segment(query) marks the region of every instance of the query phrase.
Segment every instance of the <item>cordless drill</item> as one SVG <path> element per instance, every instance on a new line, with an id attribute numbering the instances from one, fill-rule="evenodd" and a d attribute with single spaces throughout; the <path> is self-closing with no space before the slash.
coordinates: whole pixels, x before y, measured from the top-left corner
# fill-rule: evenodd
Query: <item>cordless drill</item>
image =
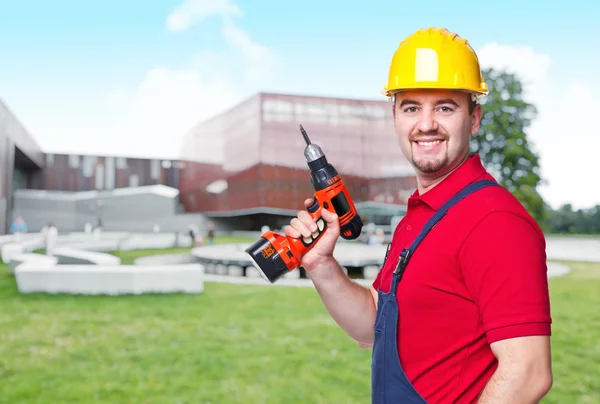
<path id="1" fill-rule="evenodd" d="M 310 170 L 310 179 L 315 191 L 312 205 L 306 209 L 316 223 L 318 230 L 312 233 L 311 237 L 292 238 L 270 231 L 265 232 L 258 240 L 248 247 L 245 251 L 252 260 L 254 265 L 264 279 L 271 283 L 275 283 L 283 275 L 300 267 L 301 257 L 312 248 L 326 230 L 326 223 L 320 213 L 321 209 L 326 209 L 337 214 L 340 224 L 341 237 L 348 240 L 353 240 L 359 237 L 362 230 L 363 224 L 346 187 L 337 171 L 327 160 L 320 147 L 316 144 L 312 144 L 304 128 L 300 124 L 300 130 L 307 145 L 304 151 L 304 155 Z"/>

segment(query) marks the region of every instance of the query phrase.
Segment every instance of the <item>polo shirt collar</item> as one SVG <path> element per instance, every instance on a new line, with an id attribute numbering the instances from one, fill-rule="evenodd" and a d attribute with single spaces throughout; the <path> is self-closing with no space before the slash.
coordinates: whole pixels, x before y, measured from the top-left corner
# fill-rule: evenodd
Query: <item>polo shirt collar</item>
<path id="1" fill-rule="evenodd" d="M 441 182 L 423 195 L 419 195 L 418 189 L 411 195 L 408 201 L 409 206 L 418 204 L 419 202 L 423 202 L 436 211 L 455 194 L 463 188 L 476 180 L 486 173 L 486 171 L 481 162 L 479 154 L 473 154 L 458 168 L 454 171 Z"/>

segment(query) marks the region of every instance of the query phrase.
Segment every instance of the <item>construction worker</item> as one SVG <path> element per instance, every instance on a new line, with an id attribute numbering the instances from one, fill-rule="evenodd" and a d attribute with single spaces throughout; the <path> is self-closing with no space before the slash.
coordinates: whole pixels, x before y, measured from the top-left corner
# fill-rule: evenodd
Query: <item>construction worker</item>
<path id="1" fill-rule="evenodd" d="M 407 213 L 396 228 L 383 265 L 370 288 L 365 288 L 350 280 L 333 257 L 334 246 L 339 235 L 339 222 L 335 214 L 323 209 L 322 216 L 328 223 L 328 230 L 301 262 L 327 309 L 340 327 L 363 348 L 372 348 L 372 402 L 380 403 L 533 403 L 545 396 L 552 385 L 550 342 L 551 323 L 544 234 L 523 206 L 486 171 L 478 155 L 470 153 L 470 138 L 480 127 L 482 112 L 478 99 L 488 93 L 476 54 L 467 41 L 445 29 L 419 29 L 401 42 L 392 59 L 385 93 L 392 102 L 395 131 L 403 154 L 414 166 L 418 187 L 408 202 Z M 284 230 L 289 237 L 309 236 L 316 226 L 306 211 L 301 211 Z M 307 208 L 313 202 L 310 198 L 305 201 Z"/>

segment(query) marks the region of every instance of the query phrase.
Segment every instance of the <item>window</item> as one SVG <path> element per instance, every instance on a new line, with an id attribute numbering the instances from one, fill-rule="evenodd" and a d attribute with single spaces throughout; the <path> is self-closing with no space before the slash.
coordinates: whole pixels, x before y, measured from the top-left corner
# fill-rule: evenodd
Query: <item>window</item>
<path id="1" fill-rule="evenodd" d="M 158 179 L 160 174 L 160 161 L 158 160 L 151 160 L 150 165 L 151 163 L 151 178 L 154 180 Z M 164 166 L 164 161 L 163 164 Z"/>
<path id="2" fill-rule="evenodd" d="M 106 165 L 105 170 L 105 188 L 108 189 L 114 189 L 115 185 L 115 158 L 113 157 L 106 157 L 105 162 Z"/>
<path id="3" fill-rule="evenodd" d="M 132 187 L 138 187 L 139 185 L 139 179 L 137 175 L 136 174 L 132 174 L 129 179 L 129 186 Z"/>
<path id="4" fill-rule="evenodd" d="M 80 156 L 76 155 L 69 155 L 68 159 L 69 163 L 69 168 L 79 168 L 80 164 Z"/>
<path id="5" fill-rule="evenodd" d="M 95 182 L 95 188 L 98 190 L 104 189 L 104 167 L 102 164 L 98 164 L 96 167 Z"/>

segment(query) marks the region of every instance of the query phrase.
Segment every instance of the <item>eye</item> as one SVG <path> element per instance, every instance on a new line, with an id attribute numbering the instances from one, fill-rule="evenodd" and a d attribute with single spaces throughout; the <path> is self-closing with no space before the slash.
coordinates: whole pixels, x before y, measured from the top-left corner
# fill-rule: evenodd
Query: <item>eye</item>
<path id="1" fill-rule="evenodd" d="M 443 113 L 446 114 L 448 114 L 454 112 L 454 109 L 452 107 L 448 106 L 440 106 L 438 110 Z"/>
<path id="2" fill-rule="evenodd" d="M 417 107 L 413 106 L 410 106 L 403 109 L 404 114 L 405 113 L 413 113 L 417 112 Z"/>

